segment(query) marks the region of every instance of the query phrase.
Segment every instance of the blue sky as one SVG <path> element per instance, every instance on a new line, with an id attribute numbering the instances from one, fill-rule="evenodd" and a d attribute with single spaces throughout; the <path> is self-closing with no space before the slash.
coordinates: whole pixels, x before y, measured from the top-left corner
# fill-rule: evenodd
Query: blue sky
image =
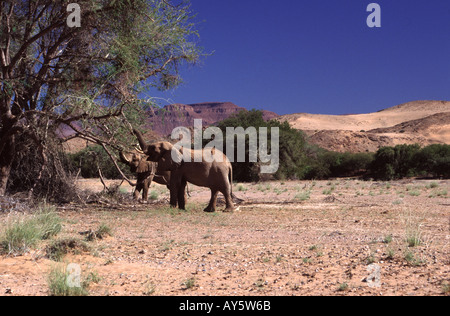
<path id="1" fill-rule="evenodd" d="M 191 0 L 193 12 L 197 13 L 197 28 L 200 34 L 199 43 L 210 56 L 203 58 L 199 65 L 186 67 L 180 71 L 185 83 L 178 88 L 164 93 L 149 91 L 150 95 L 163 98 L 162 105 L 169 103 L 190 103 L 230 101 L 242 107 L 270 110 L 280 114 L 305 112 L 309 113 L 334 114 L 366 113 L 414 100 L 450 100 L 450 0 L 236 0 Z M 365 9 L 374 1 L 381 6 L 381 28 L 369 28 L 365 22 L 369 14 Z"/>

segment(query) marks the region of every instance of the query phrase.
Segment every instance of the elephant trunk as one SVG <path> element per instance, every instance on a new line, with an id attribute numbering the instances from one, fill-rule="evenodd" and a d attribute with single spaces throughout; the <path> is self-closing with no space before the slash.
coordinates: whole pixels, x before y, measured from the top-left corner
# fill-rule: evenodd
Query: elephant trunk
<path id="1" fill-rule="evenodd" d="M 143 135 L 137 130 L 135 129 L 133 130 L 139 142 L 141 148 L 144 153 L 146 153 L 148 148 L 148 145 L 144 139 Z"/>

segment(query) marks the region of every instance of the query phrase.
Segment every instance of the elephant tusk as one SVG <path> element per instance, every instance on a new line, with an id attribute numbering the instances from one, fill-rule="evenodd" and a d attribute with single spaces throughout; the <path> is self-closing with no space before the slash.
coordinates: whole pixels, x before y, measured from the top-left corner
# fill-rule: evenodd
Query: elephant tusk
<path id="1" fill-rule="evenodd" d="M 126 164 L 129 164 L 131 162 L 125 155 L 121 150 L 119 154 L 119 155 L 122 162 Z"/>
<path id="2" fill-rule="evenodd" d="M 140 150 L 138 146 L 135 146 L 136 153 L 137 152 L 140 154 L 146 155 L 145 154 L 141 149 Z"/>

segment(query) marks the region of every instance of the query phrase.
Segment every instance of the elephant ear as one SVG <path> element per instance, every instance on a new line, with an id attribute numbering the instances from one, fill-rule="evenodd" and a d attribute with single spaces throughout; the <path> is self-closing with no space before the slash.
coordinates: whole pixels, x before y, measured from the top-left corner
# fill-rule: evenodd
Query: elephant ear
<path id="1" fill-rule="evenodd" d="M 165 147 L 162 153 L 161 157 L 158 161 L 158 170 L 163 171 L 173 171 L 179 168 L 183 163 L 183 156 L 181 152 L 177 149 L 171 145 L 166 147 Z"/>
<path id="2" fill-rule="evenodd" d="M 137 169 L 137 173 L 145 173 L 153 171 L 153 164 L 155 163 L 150 162 L 145 159 L 141 159 L 140 163 L 139 164 Z"/>

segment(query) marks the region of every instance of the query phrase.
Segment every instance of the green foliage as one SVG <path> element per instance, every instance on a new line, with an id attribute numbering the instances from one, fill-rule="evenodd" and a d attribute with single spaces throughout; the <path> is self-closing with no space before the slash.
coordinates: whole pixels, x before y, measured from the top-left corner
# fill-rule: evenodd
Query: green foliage
<path id="1" fill-rule="evenodd" d="M 303 133 L 291 128 L 287 122 L 283 123 L 273 120 L 268 122 L 264 121 L 260 111 L 253 110 L 249 112 L 243 111 L 230 118 L 219 123 L 218 126 L 226 136 L 226 127 L 241 127 L 245 130 L 250 127 L 255 127 L 257 131 L 261 127 L 278 127 L 280 131 L 280 165 L 278 171 L 272 176 L 276 179 L 323 179 L 339 177 L 358 176 L 370 177 L 382 180 L 389 180 L 415 176 L 450 177 L 450 145 L 432 145 L 422 148 L 418 145 L 400 145 L 393 147 L 382 147 L 375 153 L 341 153 L 328 151 L 314 145 L 308 144 Z M 247 134 L 245 141 L 246 145 L 246 162 L 237 162 L 233 163 L 234 178 L 241 182 L 260 180 L 260 163 L 249 162 L 249 138 Z"/>
<path id="2" fill-rule="evenodd" d="M 279 145 L 280 164 L 278 170 L 273 176 L 277 179 L 298 179 L 303 177 L 305 156 L 304 148 L 306 143 L 303 133 L 290 127 L 287 122 L 281 123 L 275 120 L 266 122 L 263 118 L 262 112 L 257 110 L 243 111 L 217 124 L 222 131 L 224 136 L 224 144 L 226 144 L 227 131 L 227 127 L 232 127 L 234 128 L 241 127 L 245 129 L 252 127 L 256 128 L 257 133 L 262 126 L 267 128 L 268 151 L 271 152 L 271 127 L 278 127 L 280 132 Z M 236 181 L 242 182 L 257 181 L 261 179 L 260 170 L 261 163 L 258 156 L 258 162 L 249 162 L 249 136 L 247 135 L 245 141 L 246 149 L 245 158 L 246 162 L 233 162 L 233 174 Z M 237 136 L 235 139 L 235 146 L 237 146 Z M 235 152 L 235 161 L 237 161 L 237 155 Z M 255 149 L 259 152 L 259 148 Z"/>
<path id="3" fill-rule="evenodd" d="M 326 151 L 322 149 L 318 149 L 316 152 L 309 156 L 307 171 L 304 178 L 311 179 L 324 179 L 332 177 L 343 177 L 360 175 L 365 173 L 374 159 L 372 153 L 342 153 Z"/>
<path id="4" fill-rule="evenodd" d="M 371 177 L 380 180 L 390 180 L 416 176 L 425 176 L 450 178 L 450 145 L 435 144 L 422 148 L 418 145 L 400 145 L 393 147 L 382 147 L 375 153 L 342 153 L 332 152 L 313 146 L 306 145 L 307 157 L 304 178 L 309 179 L 324 179 L 336 177 L 355 176 Z"/>
<path id="5" fill-rule="evenodd" d="M 400 145 L 393 147 L 384 147 L 379 149 L 375 155 L 375 158 L 370 169 L 370 176 L 376 179 L 385 180 L 397 179 L 414 176 L 425 176 L 450 178 L 450 145 L 440 144 L 436 144 L 422 148 L 418 145 Z"/>
<path id="6" fill-rule="evenodd" d="M 121 175 L 120 174 L 112 162 L 110 158 L 101 146 L 91 146 L 80 151 L 74 154 L 68 154 L 68 158 L 70 163 L 70 169 L 72 173 L 76 173 L 81 169 L 80 175 L 84 178 L 98 178 L 99 176 L 98 168 L 100 168 L 102 173 L 105 178 L 110 179 L 120 179 Z M 130 175 L 129 168 L 120 162 L 118 164 L 126 175 Z"/>
<path id="7" fill-rule="evenodd" d="M 8 223 L 5 230 L 0 238 L 0 245 L 7 254 L 21 255 L 27 252 L 41 240 L 45 240 L 58 234 L 62 230 L 61 220 L 55 211 L 53 207 L 43 206 L 38 209 L 37 213 L 30 216 L 20 216 L 13 219 Z"/>
<path id="8" fill-rule="evenodd" d="M 434 177 L 450 178 L 450 145 L 440 144 L 436 144 L 425 147 L 415 156 L 417 167 L 421 171 L 428 173 Z"/>
<path id="9" fill-rule="evenodd" d="M 88 279 L 83 282 L 80 282 L 80 286 L 70 286 L 68 281 L 71 277 L 71 273 L 67 269 L 67 265 L 56 265 L 48 272 L 47 280 L 49 291 L 49 296 L 88 296 L 89 294 L 88 288 L 90 283 Z"/>
<path id="10" fill-rule="evenodd" d="M 201 55 L 192 14 L 188 1 L 177 1 L 176 5 L 167 0 L 117 0 L 113 1 L 95 0 L 77 0 L 81 8 L 81 27 L 71 28 L 66 25 L 68 1 L 0 1 L 0 44 L 3 56 L 0 60 L 1 75 L 0 90 L 0 113 L 11 113 L 0 117 L 0 137 L 2 141 L 0 148 L 0 194 L 4 195 L 11 173 L 23 169 L 21 163 L 29 163 L 38 171 L 31 184 L 17 189 L 27 192 L 32 186 L 34 195 L 41 188 L 46 189 L 43 195 L 65 196 L 55 189 L 61 181 L 48 190 L 48 186 L 33 185 L 46 179 L 54 179 L 55 174 L 61 175 L 65 168 L 56 168 L 59 159 L 49 159 L 56 150 L 47 144 L 57 144 L 61 137 L 77 135 L 94 143 L 105 145 L 109 150 L 131 149 L 132 130 L 141 124 L 146 112 L 157 104 L 145 92 L 155 88 L 163 90 L 175 87 L 181 82 L 179 71 L 184 65 L 195 64 Z M 29 159 L 22 159 L 15 163 L 13 158 L 28 156 L 27 148 L 18 143 L 19 136 L 26 137 L 33 150 Z"/>
<path id="11" fill-rule="evenodd" d="M 304 179 L 306 161 L 307 158 L 305 148 L 307 144 L 303 132 L 295 129 L 291 128 L 288 122 L 281 123 L 274 120 L 269 122 L 271 122 L 272 126 L 280 128 L 280 167 L 276 174 L 274 175 L 276 179 Z"/>
<path id="12" fill-rule="evenodd" d="M 415 163 L 415 158 L 416 154 L 420 151 L 420 145 L 396 145 L 398 146 L 387 148 L 382 148 L 376 153 L 374 165 L 376 169 L 377 166 L 381 166 L 381 172 L 378 174 L 386 179 L 392 179 L 408 177 L 413 176 L 417 174 Z"/>

